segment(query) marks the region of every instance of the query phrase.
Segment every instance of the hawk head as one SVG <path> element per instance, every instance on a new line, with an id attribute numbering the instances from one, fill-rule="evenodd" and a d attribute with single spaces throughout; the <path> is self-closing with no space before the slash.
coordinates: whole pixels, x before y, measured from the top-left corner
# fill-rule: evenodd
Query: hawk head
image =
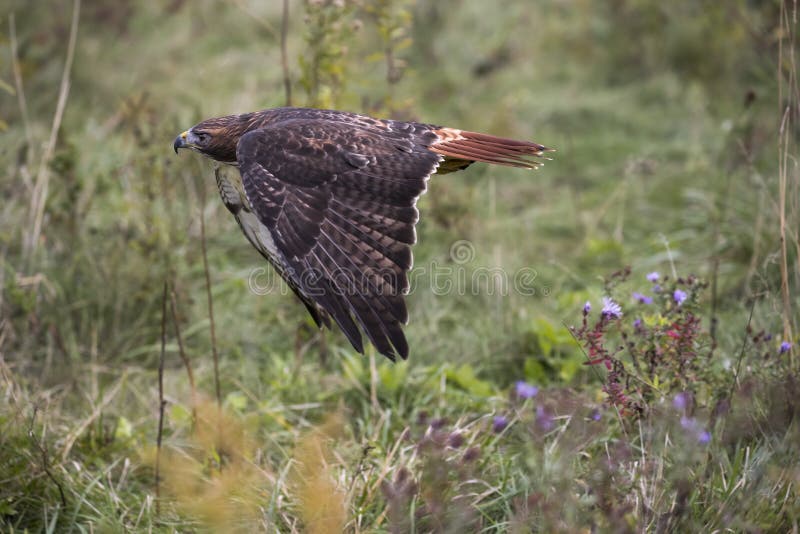
<path id="1" fill-rule="evenodd" d="M 240 138 L 248 129 L 250 125 L 249 114 L 244 115 L 234 115 L 204 120 L 177 136 L 172 146 L 177 154 L 179 148 L 189 148 L 217 161 L 229 164 L 236 164 L 236 147 Z"/>

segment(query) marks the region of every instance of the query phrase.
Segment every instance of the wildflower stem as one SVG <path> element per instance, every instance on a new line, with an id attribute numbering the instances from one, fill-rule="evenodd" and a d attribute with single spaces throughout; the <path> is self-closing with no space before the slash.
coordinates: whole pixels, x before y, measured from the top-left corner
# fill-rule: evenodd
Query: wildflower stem
<path id="1" fill-rule="evenodd" d="M 755 306 L 755 298 L 752 298 L 748 320 L 744 330 L 744 333 L 741 347 L 731 387 L 728 397 L 732 403 L 733 394 L 739 382 L 741 364 L 743 360 L 749 336 L 749 330 Z"/>
<path id="2" fill-rule="evenodd" d="M 663 244 L 666 250 L 670 265 L 673 280 L 678 278 L 677 269 L 676 269 L 672 252 L 670 248 L 669 241 L 665 235 L 661 234 L 660 236 Z"/>
<path id="3" fill-rule="evenodd" d="M 633 363 L 635 369 L 638 375 L 642 375 L 642 370 L 640 365 L 639 360 L 634 349 L 633 343 L 628 340 L 626 334 L 623 334 L 623 338 L 626 347 Z"/>
<path id="4" fill-rule="evenodd" d="M 798 7 L 796 0 L 789 13 L 789 3 L 781 3 L 779 23 L 783 34 L 778 41 L 778 103 L 784 104 L 784 88 L 791 95 L 786 98 L 786 104 L 782 114 L 779 131 L 778 154 L 779 218 L 781 291 L 783 310 L 783 336 L 787 341 L 793 338 L 792 330 L 795 325 L 792 313 L 788 264 L 789 258 L 787 241 L 792 228 L 796 228 L 797 221 L 787 223 L 787 207 L 797 207 L 790 199 L 795 198 L 798 183 L 796 143 L 794 134 L 800 114 L 797 103 L 798 88 L 797 65 L 795 53 L 797 41 L 797 21 Z M 800 241 L 795 233 L 794 244 L 800 254 Z M 790 175 L 793 179 L 794 193 L 788 191 Z M 791 351 L 788 356 L 790 367 L 795 368 L 793 356 Z M 785 64 L 788 72 L 782 72 Z M 788 61 L 783 61 L 788 54 Z"/>
<path id="5" fill-rule="evenodd" d="M 35 435 L 34 426 L 38 410 L 38 406 L 34 404 L 34 410 L 32 415 L 28 434 L 31 441 L 41 455 L 42 468 L 47 476 L 54 484 L 58 490 L 61 502 L 63 508 L 66 508 L 67 502 L 62 485 L 59 481 L 53 474 L 50 468 L 50 461 L 47 446 Z"/>
<path id="6" fill-rule="evenodd" d="M 591 360 L 578 339 L 572 329 L 568 327 L 564 321 L 562 321 L 562 325 L 566 328 L 570 335 L 583 353 L 588 363 L 592 361 Z M 618 407 L 615 403 L 610 403 L 614 409 L 618 419 L 620 423 L 620 427 L 627 440 L 628 436 L 627 430 Z M 603 378 L 597 370 L 594 365 L 590 365 L 596 375 L 600 381 L 603 381 Z"/>

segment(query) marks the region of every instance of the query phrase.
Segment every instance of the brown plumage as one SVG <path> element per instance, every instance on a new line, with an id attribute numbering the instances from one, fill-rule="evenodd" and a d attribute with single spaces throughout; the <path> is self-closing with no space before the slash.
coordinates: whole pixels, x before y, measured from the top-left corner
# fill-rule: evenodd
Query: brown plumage
<path id="1" fill-rule="evenodd" d="M 420 123 L 377 119 L 352 113 L 304 108 L 280 108 L 205 120 L 175 138 L 174 149 L 191 148 L 219 162 L 239 167 L 231 178 L 217 171 L 217 182 L 223 202 L 233 214 L 249 241 L 274 267 L 303 302 L 319 326 L 330 326 L 333 318 L 356 350 L 363 353 L 362 330 L 380 353 L 392 359 L 408 356 L 408 345 L 401 327 L 409 319 L 404 299 L 409 287 L 407 274 L 412 265 L 411 245 L 416 241 L 417 199 L 425 191 L 428 176 L 461 170 L 476 161 L 531 169 L 540 166 L 539 158 L 550 149 L 536 143 Z"/>

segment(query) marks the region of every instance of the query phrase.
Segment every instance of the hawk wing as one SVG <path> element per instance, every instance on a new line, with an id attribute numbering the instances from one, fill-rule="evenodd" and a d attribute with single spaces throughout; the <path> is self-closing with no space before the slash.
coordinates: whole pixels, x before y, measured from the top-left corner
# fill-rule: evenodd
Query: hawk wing
<path id="1" fill-rule="evenodd" d="M 411 246 L 416 240 L 414 226 L 418 218 L 416 199 L 425 191 L 427 178 L 436 170 L 442 156 L 427 149 L 437 138 L 432 132 L 394 129 L 388 124 L 367 124 L 315 118 L 286 120 L 249 132 L 241 137 L 237 147 L 237 158 L 245 192 L 255 214 L 271 235 L 278 271 L 306 299 L 314 302 L 338 324 L 354 347 L 362 353 L 363 347 L 358 324 L 378 351 L 393 360 L 398 353 L 402 358 L 408 357 L 408 345 L 401 328 L 408 318 L 404 298 L 409 288 L 407 274 L 412 264 Z"/>
<path id="2" fill-rule="evenodd" d="M 216 167 L 215 172 L 216 182 L 221 197 L 225 206 L 234 216 L 242 231 L 252 246 L 280 272 L 281 266 L 275 263 L 276 258 L 274 241 L 269 231 L 253 212 L 242 188 L 241 180 L 228 177 L 222 167 Z M 316 304 L 301 293 L 296 285 L 292 284 L 291 280 L 287 280 L 288 285 L 303 303 L 318 327 L 324 326 L 331 327 L 330 319 L 324 311 L 317 308 Z"/>

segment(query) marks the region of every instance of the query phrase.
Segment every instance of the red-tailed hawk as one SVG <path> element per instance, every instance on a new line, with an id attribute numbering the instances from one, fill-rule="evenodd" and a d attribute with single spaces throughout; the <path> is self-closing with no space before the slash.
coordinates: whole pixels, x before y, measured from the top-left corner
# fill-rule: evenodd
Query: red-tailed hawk
<path id="1" fill-rule="evenodd" d="M 397 355 L 407 359 L 409 348 L 401 327 L 409 319 L 404 297 L 409 288 L 407 273 L 412 265 L 411 245 L 416 242 L 415 225 L 418 219 L 416 204 L 431 174 L 462 170 L 475 161 L 532 169 L 541 165 L 537 159 L 550 149 L 539 144 L 422 123 L 378 119 L 347 112 L 302 108 L 280 108 L 204 120 L 176 137 L 173 149 L 190 148 L 218 162 L 239 167 L 236 181 L 217 171 L 217 182 L 223 202 L 234 215 L 248 240 L 274 267 L 303 302 L 319 327 L 336 322 L 357 351 L 364 353 L 360 327 L 380 353 L 394 360 Z"/>

